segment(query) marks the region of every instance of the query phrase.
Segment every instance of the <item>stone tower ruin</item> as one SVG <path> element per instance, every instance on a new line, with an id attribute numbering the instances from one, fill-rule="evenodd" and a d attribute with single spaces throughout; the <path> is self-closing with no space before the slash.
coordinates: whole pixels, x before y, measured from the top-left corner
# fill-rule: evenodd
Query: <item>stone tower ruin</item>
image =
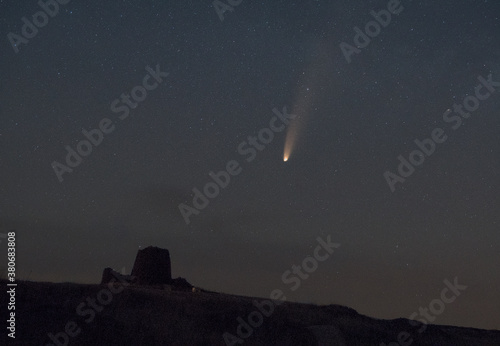
<path id="1" fill-rule="evenodd" d="M 131 274 L 137 280 L 137 284 L 144 285 L 169 284 L 172 282 L 171 271 L 171 264 L 169 250 L 151 246 L 138 251 Z"/>

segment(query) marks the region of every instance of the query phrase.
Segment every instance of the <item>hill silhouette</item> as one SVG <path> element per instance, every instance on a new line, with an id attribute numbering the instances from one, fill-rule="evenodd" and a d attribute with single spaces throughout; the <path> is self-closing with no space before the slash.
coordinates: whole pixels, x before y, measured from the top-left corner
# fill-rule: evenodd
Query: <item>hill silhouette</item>
<path id="1" fill-rule="evenodd" d="M 15 317 L 15 339 L 8 337 L 9 345 L 38 345 L 55 346 L 78 345 L 200 345 L 296 345 L 313 346 L 330 345 L 343 346 L 370 345 L 385 346 L 412 345 L 489 346 L 500 345 L 500 332 L 448 326 L 426 325 L 405 319 L 384 320 L 367 317 L 359 314 L 353 309 L 338 305 L 321 306 L 288 302 L 278 294 L 271 295 L 271 299 L 239 296 L 208 291 L 193 286 L 185 278 L 172 279 L 169 250 L 150 246 L 138 251 L 131 275 L 121 273 L 105 267 L 100 285 L 20 281 L 15 289 L 16 304 Z M 8 295 L 1 295 L 0 301 L 2 306 L 8 306 Z M 7 285 L 7 280 L 0 280 L 2 284 Z"/>
<path id="2" fill-rule="evenodd" d="M 428 325 L 424 333 L 420 333 L 406 319 L 382 320 L 364 316 L 349 308 L 337 305 L 320 306 L 287 302 L 276 305 L 271 313 L 269 307 L 265 307 L 265 299 L 239 296 L 199 290 L 176 289 L 174 285 L 143 286 L 117 282 L 114 286 L 39 282 L 18 282 L 16 313 L 16 339 L 9 339 L 9 345 L 201 345 L 363 345 L 397 345 L 398 335 L 403 331 L 407 331 L 413 340 L 409 345 L 491 346 L 500 345 L 500 332 L 448 326 Z M 0 299 L 2 306 L 6 306 L 8 297 L 2 294 Z M 263 317 L 261 323 L 257 325 L 259 313 Z M 249 327 L 239 327 L 241 320 Z"/>

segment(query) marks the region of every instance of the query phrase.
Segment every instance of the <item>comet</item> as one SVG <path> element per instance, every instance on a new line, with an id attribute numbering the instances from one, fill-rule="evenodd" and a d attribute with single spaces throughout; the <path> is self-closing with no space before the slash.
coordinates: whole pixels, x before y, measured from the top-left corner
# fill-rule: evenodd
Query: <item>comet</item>
<path id="1" fill-rule="evenodd" d="M 286 132 L 283 157 L 284 162 L 288 161 L 291 157 L 300 136 L 304 129 L 306 123 L 310 116 L 312 106 L 313 106 L 314 93 L 317 80 L 316 71 L 310 67 L 304 74 L 304 79 L 301 86 L 296 93 L 296 100 L 291 113 L 297 116 L 291 120 Z"/>
<path id="2" fill-rule="evenodd" d="M 283 161 L 286 162 L 290 159 L 294 151 L 298 141 L 306 126 L 313 112 L 315 100 L 319 91 L 321 90 L 329 71 L 333 70 L 332 61 L 327 52 L 324 45 L 321 42 L 312 48 L 311 61 L 301 76 L 295 94 L 295 100 L 291 113 L 297 116 L 291 120 L 287 130 L 284 146 Z"/>
<path id="3" fill-rule="evenodd" d="M 284 148 L 283 159 L 284 162 L 287 162 L 292 154 L 293 150 L 294 150 L 297 139 L 299 132 L 300 126 L 302 122 L 298 118 L 300 117 L 297 113 L 298 108 L 294 107 L 295 108 L 292 114 L 296 114 L 298 116 L 292 120 L 290 124 L 286 135 Z"/>

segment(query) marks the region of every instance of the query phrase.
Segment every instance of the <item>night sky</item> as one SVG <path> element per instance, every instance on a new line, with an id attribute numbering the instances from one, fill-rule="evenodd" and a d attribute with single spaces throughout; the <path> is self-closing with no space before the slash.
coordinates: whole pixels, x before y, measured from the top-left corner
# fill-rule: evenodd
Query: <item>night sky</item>
<path id="1" fill-rule="evenodd" d="M 401 1 L 390 21 L 364 48 L 354 47 L 355 26 L 362 29 L 375 18 L 369 12 L 387 9 L 389 1 L 253 1 L 245 0 L 219 16 L 211 1 L 69 1 L 35 33 L 25 30 L 33 38 L 21 39 L 24 16 L 32 23 L 34 14 L 42 9 L 35 1 L 0 0 L 0 77 L 0 233 L 17 230 L 17 271 L 19 278 L 38 281 L 98 283 L 105 266 L 130 273 L 137 250 L 152 245 L 170 249 L 173 277 L 181 276 L 197 287 L 233 294 L 267 297 L 274 288 L 283 290 L 287 300 L 320 304 L 342 304 L 374 318 L 406 318 L 439 297 L 446 279 L 468 286 L 432 323 L 499 329 L 500 170 L 500 86 L 482 85 L 481 80 L 500 81 L 500 3 L 490 0 Z M 282 274 L 314 252 L 318 237 L 341 244 L 294 292 L 282 280 Z M 193 207 L 193 189 L 203 190 L 213 180 L 208 173 L 223 171 L 231 160 L 241 171 L 186 224 L 178 205 Z M 443 129 L 432 155 L 414 155 L 412 161 L 426 160 L 391 188 L 383 173 L 398 175 L 399 155 L 405 160 L 437 129 Z M 66 165 L 67 147 L 74 151 L 85 138 L 82 130 L 95 134 L 91 154 L 84 142 L 79 148 L 87 155 Z M 280 133 L 264 130 L 283 108 L 294 118 Z M 467 98 L 470 109 L 479 84 L 481 98 L 475 110 L 450 113 Z M 293 149 L 287 163 L 283 159 L 286 134 L 293 138 Z M 251 145 L 249 138 L 260 134 L 270 143 Z M 340 46 L 343 42 L 356 51 L 347 59 Z M 53 166 L 63 170 L 61 183 Z M 96 130 L 101 127 L 108 131 L 100 138 Z M 6 257 L 6 242 L 0 245 Z"/>

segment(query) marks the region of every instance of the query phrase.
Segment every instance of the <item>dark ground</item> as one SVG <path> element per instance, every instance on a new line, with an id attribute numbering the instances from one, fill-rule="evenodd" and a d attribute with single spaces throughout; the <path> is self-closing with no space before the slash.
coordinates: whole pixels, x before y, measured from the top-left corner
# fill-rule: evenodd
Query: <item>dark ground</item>
<path id="1" fill-rule="evenodd" d="M 11 339 L 2 334 L 3 341 L 7 337 L 7 345 L 221 345 L 226 345 L 223 336 L 227 331 L 237 338 L 238 316 L 247 322 L 251 313 L 258 310 L 252 303 L 255 299 L 260 303 L 266 299 L 237 296 L 203 291 L 193 292 L 189 290 L 167 286 L 147 287 L 127 286 L 120 292 L 106 295 L 107 286 L 64 283 L 19 282 L 16 291 L 16 339 Z M 405 331 L 410 334 L 405 345 L 500 346 L 500 331 L 489 331 L 469 328 L 429 325 L 423 333 L 418 332 L 419 326 L 411 326 L 407 319 L 379 320 L 360 315 L 355 310 L 337 305 L 321 306 L 285 302 L 275 308 L 249 336 L 243 339 L 243 345 L 378 345 L 382 342 L 395 346 L 399 334 Z M 1 294 L 1 307 L 7 306 L 8 298 L 6 294 Z M 92 309 L 87 299 L 100 299 L 104 304 L 97 302 Z M 48 333 L 59 336 L 59 344 L 50 340 Z M 69 333 L 78 333 L 74 338 L 61 333 L 67 328 Z M 6 321 L 6 309 L 2 308 L 2 321 Z M 117 285 L 113 288 L 117 291 L 124 287 Z M 6 288 L 6 282 L 2 280 L 2 286 Z M 258 314 L 254 313 L 254 317 L 258 319 Z M 4 335 L 5 325 L 1 330 Z"/>

